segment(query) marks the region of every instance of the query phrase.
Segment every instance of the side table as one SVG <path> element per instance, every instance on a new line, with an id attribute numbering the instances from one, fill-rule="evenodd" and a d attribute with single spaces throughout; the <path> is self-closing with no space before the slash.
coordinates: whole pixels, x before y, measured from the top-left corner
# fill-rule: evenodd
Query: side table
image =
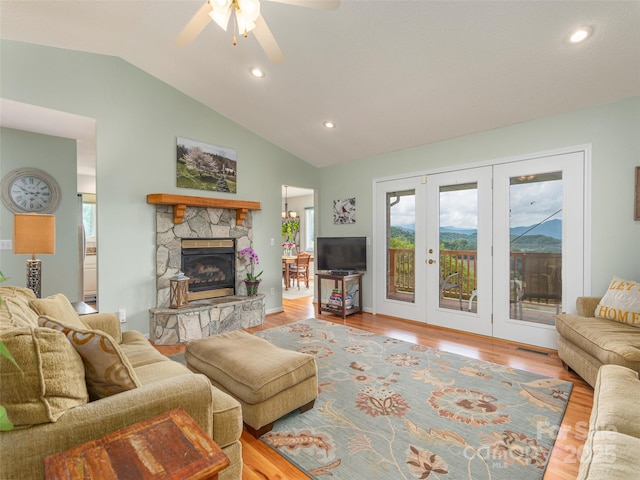
<path id="1" fill-rule="evenodd" d="M 77 301 L 79 302 L 72 302 L 71 304 L 78 315 L 85 315 L 89 314 L 98 313 L 98 311 L 86 303 L 82 301 Z"/>
<path id="2" fill-rule="evenodd" d="M 328 273 L 316 273 L 318 288 L 318 303 L 317 305 L 319 317 L 324 311 L 335 315 L 339 315 L 344 319 L 349 315 L 362 311 L 363 304 L 362 295 L 362 273 L 356 273 L 348 275 L 336 275 Z M 322 298 L 322 280 L 334 280 L 334 289 L 340 289 L 342 297 L 341 306 L 332 306 L 327 302 L 323 303 Z M 356 289 L 358 303 L 347 308 L 347 284 L 352 281 L 357 282 L 357 291 Z"/>
<path id="3" fill-rule="evenodd" d="M 194 480 L 206 479 L 217 480 L 219 472 L 229 465 L 229 459 L 219 447 L 183 409 L 178 408 L 73 448 L 45 458 L 45 478 L 60 480 L 82 479 L 109 480 L 145 480 L 149 479 Z"/>

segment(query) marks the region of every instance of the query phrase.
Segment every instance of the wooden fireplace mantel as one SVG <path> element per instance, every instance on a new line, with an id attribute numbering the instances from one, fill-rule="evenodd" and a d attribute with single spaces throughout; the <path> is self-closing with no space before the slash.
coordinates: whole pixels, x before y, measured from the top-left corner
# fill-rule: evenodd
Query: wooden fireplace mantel
<path id="1" fill-rule="evenodd" d="M 261 210 L 261 206 L 260 202 L 203 197 L 168 194 L 147 194 L 147 204 L 166 205 L 173 206 L 173 220 L 175 224 L 181 224 L 185 213 L 186 207 L 194 207 L 215 208 L 236 209 L 236 224 L 241 226 L 249 210 Z"/>

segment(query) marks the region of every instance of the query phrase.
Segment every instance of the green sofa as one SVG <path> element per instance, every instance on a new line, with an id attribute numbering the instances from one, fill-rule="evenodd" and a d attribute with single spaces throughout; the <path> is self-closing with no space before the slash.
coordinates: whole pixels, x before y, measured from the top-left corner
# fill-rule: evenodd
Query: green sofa
<path id="1" fill-rule="evenodd" d="M 242 431 L 242 417 L 240 405 L 236 400 L 212 386 L 205 376 L 192 373 L 184 366 L 161 355 L 140 332 L 122 331 L 116 315 L 99 313 L 64 320 L 85 327 L 85 338 L 87 329 L 104 341 L 117 343 L 118 357 L 135 384 L 132 388 L 95 399 L 91 397 L 109 388 L 103 384 L 93 389 L 87 383 L 93 372 L 82 353 L 78 353 L 67 330 L 56 330 L 38 325 L 45 319 L 53 325 L 72 308 L 67 299 L 59 295 L 49 302 L 36 299 L 31 290 L 3 285 L 0 289 L 0 338 L 21 367 L 19 372 L 6 358 L 0 357 L 0 405 L 6 407 L 9 418 L 15 425 L 14 430 L 0 432 L 0 479 L 39 479 L 44 477 L 44 458 L 172 409 L 182 406 L 229 456 L 230 465 L 220 473 L 220 480 L 240 480 L 242 475 L 242 458 L 240 438 Z M 54 305 L 44 316 L 42 306 Z"/>

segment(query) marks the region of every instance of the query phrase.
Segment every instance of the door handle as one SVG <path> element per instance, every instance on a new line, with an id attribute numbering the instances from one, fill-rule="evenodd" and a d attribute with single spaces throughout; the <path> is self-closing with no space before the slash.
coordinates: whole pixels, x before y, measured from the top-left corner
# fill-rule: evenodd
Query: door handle
<path id="1" fill-rule="evenodd" d="M 429 264 L 433 264 L 437 262 L 436 261 L 432 259 L 430 259 L 426 262 Z"/>

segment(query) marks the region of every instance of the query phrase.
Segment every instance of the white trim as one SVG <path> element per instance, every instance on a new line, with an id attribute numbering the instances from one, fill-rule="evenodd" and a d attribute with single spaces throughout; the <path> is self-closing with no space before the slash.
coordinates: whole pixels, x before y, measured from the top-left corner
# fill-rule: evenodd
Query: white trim
<path id="1" fill-rule="evenodd" d="M 574 153 L 579 153 L 583 155 L 583 223 L 582 228 L 583 242 L 583 250 L 582 261 L 583 265 L 582 280 L 582 289 L 583 295 L 591 295 L 592 253 L 592 144 L 588 143 L 538 152 L 516 155 L 490 160 L 486 160 L 464 164 L 440 167 L 408 173 L 376 178 L 372 179 L 372 196 L 373 212 L 372 230 L 373 234 L 372 263 L 373 267 L 372 276 L 372 297 L 373 313 L 378 312 L 378 304 L 376 294 L 377 284 L 379 275 L 377 275 L 379 260 L 376 255 L 375 243 L 377 238 L 375 234 L 378 227 L 376 204 L 378 187 L 380 183 L 402 180 L 408 180 L 441 173 L 450 173 L 490 166 L 496 166 L 506 164 L 539 159 Z M 555 329 L 552 325 L 548 329 Z"/>
<path id="2" fill-rule="evenodd" d="M 583 274 L 584 278 L 583 290 L 586 297 L 592 295 L 592 260 L 592 173 L 592 143 L 581 146 L 584 148 L 584 171 L 583 202 L 584 206 L 583 233 L 583 247 L 584 251 L 583 260 L 584 270 Z"/>
<path id="3" fill-rule="evenodd" d="M 591 143 L 567 147 L 563 147 L 556 149 L 524 154 L 479 161 L 471 163 L 445 166 L 408 173 L 376 178 L 373 179 L 373 184 L 388 181 L 399 180 L 431 175 L 441 173 L 446 173 L 471 169 L 487 166 L 493 166 L 501 164 L 542 158 L 546 157 L 578 152 L 589 152 L 588 159 L 588 167 L 591 168 Z"/>

